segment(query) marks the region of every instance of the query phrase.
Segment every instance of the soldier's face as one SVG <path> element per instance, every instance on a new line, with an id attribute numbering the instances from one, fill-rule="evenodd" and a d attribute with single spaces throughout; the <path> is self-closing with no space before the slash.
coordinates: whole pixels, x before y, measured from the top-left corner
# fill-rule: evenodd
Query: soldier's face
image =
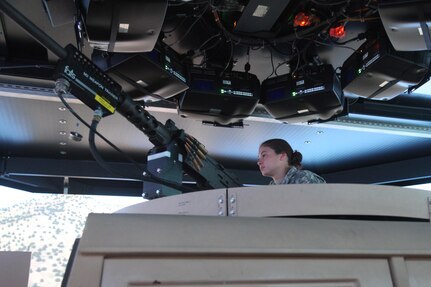
<path id="1" fill-rule="evenodd" d="M 286 165 L 286 153 L 276 154 L 274 150 L 270 148 L 265 146 L 260 146 L 259 150 L 257 163 L 261 172 L 263 176 L 273 177 L 281 172 L 284 172 L 284 168 Z"/>

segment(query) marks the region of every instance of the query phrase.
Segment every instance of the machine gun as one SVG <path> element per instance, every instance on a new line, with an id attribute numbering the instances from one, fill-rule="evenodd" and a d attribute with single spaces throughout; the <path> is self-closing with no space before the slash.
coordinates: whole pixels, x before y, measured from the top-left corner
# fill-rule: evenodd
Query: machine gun
<path id="1" fill-rule="evenodd" d="M 155 147 L 149 151 L 147 159 L 147 171 L 143 172 L 142 181 L 150 181 L 144 185 L 144 197 L 149 199 L 181 193 L 181 188 L 184 172 L 195 179 L 199 190 L 242 186 L 237 177 L 231 174 L 219 163 L 209 156 L 204 146 L 192 136 L 185 133 L 182 129 L 178 129 L 173 121 L 169 119 L 164 125 L 150 114 L 140 103 L 136 102 L 129 96 L 122 92 L 121 86 L 108 76 L 89 59 L 72 45 L 62 47 L 6 1 L 0 0 L 0 10 L 12 19 L 44 46 L 59 57 L 56 74 L 58 79 L 56 86 L 56 93 L 63 93 L 69 92 L 95 111 L 99 112 L 101 118 L 112 114 L 117 111 L 147 136 Z"/>

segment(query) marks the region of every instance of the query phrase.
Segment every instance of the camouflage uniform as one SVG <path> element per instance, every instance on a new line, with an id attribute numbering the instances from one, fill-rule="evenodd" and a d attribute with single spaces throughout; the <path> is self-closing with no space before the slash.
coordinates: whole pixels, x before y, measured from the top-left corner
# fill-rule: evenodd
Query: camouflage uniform
<path id="1" fill-rule="evenodd" d="M 284 178 L 279 184 L 298 184 L 319 183 L 326 183 L 326 182 L 323 178 L 316 174 L 310 171 L 306 170 L 302 170 L 292 166 L 289 170 Z M 268 184 L 272 185 L 276 185 L 277 183 L 276 184 L 273 180 Z"/>

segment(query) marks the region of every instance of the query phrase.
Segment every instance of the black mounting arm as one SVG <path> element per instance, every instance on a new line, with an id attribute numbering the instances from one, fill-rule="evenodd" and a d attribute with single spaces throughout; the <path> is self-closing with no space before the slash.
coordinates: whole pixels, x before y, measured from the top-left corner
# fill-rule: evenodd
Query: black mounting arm
<path id="1" fill-rule="evenodd" d="M 0 0 L 0 10 L 12 19 L 44 46 L 58 56 L 57 73 L 58 78 L 64 78 L 70 83 L 71 93 L 89 107 L 95 110 L 101 110 L 104 117 L 117 111 L 148 136 L 149 140 L 155 146 L 149 153 L 147 161 L 148 172 L 157 177 L 181 185 L 183 180 L 184 171 L 195 180 L 199 189 L 210 189 L 242 186 L 237 177 L 229 173 L 223 166 L 208 155 L 203 145 L 197 140 L 176 127 L 174 122 L 169 120 L 163 125 L 140 104 L 127 95 L 121 92 L 121 86 L 113 80 L 77 49 L 72 45 L 67 45 L 66 49 L 62 47 L 6 1 Z M 145 183 L 144 188 L 145 197 L 149 199 L 164 196 L 177 194 L 181 191 L 155 183 Z"/>

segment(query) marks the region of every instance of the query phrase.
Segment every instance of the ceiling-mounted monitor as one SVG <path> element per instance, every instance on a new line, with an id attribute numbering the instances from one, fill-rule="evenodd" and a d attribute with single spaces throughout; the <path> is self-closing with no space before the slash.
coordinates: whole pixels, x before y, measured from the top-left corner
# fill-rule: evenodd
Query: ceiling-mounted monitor
<path id="1" fill-rule="evenodd" d="M 380 100 L 388 100 L 395 97 L 404 92 L 411 86 L 418 84 L 425 76 L 428 70 L 430 55 L 428 51 L 419 51 L 405 52 L 395 51 L 388 39 L 385 37 L 381 37 L 368 40 L 354 53 L 343 63 L 341 77 L 343 89 L 346 96 L 370 98 Z"/>
<path id="2" fill-rule="evenodd" d="M 341 88 L 340 82 L 331 65 L 323 65 L 316 67 L 312 70 L 295 74 L 296 75 L 289 74 L 267 79 L 262 84 L 262 96 L 261 101 L 265 108 L 275 119 L 285 121 L 289 123 L 306 122 L 318 120 L 326 120 L 337 114 L 341 113 L 343 110 L 344 97 Z"/>
<path id="3" fill-rule="evenodd" d="M 92 0 L 80 0 L 79 5 L 83 18 L 87 37 L 89 43 L 93 48 L 105 51 L 114 52 L 129 52 L 134 53 L 151 51 L 153 49 L 161 31 L 167 8 L 167 0 L 147 0 L 143 1 L 131 0 L 121 0 L 123 1 L 109 0 L 100 1 Z"/>
<path id="4" fill-rule="evenodd" d="M 255 75 L 249 73 L 234 71 L 221 75 L 220 71 L 208 69 L 193 68 L 190 73 L 189 90 L 184 93 L 179 104 L 179 114 L 184 117 L 196 118 L 205 121 L 215 122 L 223 125 L 233 123 L 245 118 L 251 115 L 258 103 L 260 94 L 260 88 L 259 81 Z"/>
<path id="5" fill-rule="evenodd" d="M 92 61 L 103 70 L 112 78 L 121 85 L 123 91 L 135 100 L 152 101 L 156 101 L 169 98 L 183 92 L 188 89 L 187 80 L 187 71 L 186 67 L 179 59 L 177 53 L 167 46 L 157 45 L 151 52 L 143 53 L 108 53 L 94 50 L 92 57 Z"/>
<path id="6" fill-rule="evenodd" d="M 408 51 L 431 50 L 431 1 L 427 0 L 380 0 L 378 7 L 379 14 L 380 16 L 386 32 L 395 50 L 400 51 Z"/>

